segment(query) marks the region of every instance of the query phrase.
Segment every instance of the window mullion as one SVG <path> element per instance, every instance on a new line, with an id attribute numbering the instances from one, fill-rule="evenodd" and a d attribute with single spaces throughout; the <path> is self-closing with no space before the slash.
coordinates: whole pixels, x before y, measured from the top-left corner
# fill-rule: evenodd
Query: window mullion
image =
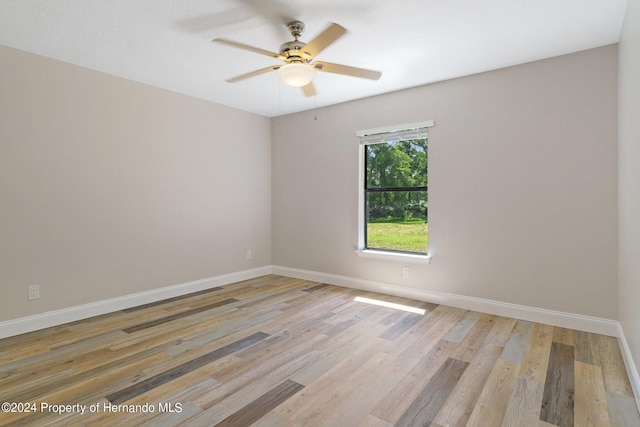
<path id="1" fill-rule="evenodd" d="M 421 187 L 381 187 L 369 188 L 365 187 L 365 192 L 403 192 L 424 191 L 428 191 L 428 187 L 423 186 Z"/>

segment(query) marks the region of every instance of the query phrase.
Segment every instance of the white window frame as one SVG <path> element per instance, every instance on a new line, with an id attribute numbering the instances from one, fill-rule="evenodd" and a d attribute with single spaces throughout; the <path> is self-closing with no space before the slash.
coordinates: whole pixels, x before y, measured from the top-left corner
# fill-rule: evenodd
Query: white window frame
<path id="1" fill-rule="evenodd" d="M 376 249 L 366 249 L 365 234 L 366 221 L 365 214 L 365 200 L 364 183 L 366 172 L 364 168 L 365 152 L 366 145 L 378 142 L 392 141 L 399 134 L 405 134 L 426 128 L 433 127 L 435 124 L 433 120 L 418 122 L 375 128 L 356 131 L 356 136 L 360 139 L 359 148 L 358 211 L 358 245 L 355 252 L 362 257 L 394 261 L 424 263 L 430 263 L 432 258 L 430 252 L 426 254 L 418 254 L 387 251 Z"/>

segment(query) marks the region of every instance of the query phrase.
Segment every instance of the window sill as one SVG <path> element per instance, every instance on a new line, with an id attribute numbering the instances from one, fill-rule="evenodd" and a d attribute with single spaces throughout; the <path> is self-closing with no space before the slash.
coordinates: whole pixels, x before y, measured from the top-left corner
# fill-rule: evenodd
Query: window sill
<path id="1" fill-rule="evenodd" d="M 357 249 L 356 252 L 358 256 L 366 258 L 381 259 L 381 260 L 396 261 L 416 263 L 431 263 L 431 255 L 427 254 L 425 255 L 391 252 L 377 250 Z"/>

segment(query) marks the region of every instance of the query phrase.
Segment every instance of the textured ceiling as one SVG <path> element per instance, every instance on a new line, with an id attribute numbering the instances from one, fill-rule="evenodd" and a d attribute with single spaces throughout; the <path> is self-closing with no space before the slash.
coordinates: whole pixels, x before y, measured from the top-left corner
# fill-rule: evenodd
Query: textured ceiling
<path id="1" fill-rule="evenodd" d="M 270 117 L 370 96 L 610 44 L 618 42 L 627 0 L 322 0 L 127 0 L 0 0 L 0 44 L 155 86 Z M 292 20 L 302 20 L 307 26 L 300 40 L 309 42 L 332 22 L 342 25 L 349 32 L 319 54 L 316 59 L 382 71 L 381 80 L 372 81 L 325 73 L 315 73 L 316 97 L 303 97 L 301 90 L 281 84 L 276 71 L 237 83 L 226 83 L 225 79 L 281 62 L 276 59 L 210 42 L 213 38 L 221 37 L 277 52 L 280 44 L 292 39 L 285 24 Z"/>

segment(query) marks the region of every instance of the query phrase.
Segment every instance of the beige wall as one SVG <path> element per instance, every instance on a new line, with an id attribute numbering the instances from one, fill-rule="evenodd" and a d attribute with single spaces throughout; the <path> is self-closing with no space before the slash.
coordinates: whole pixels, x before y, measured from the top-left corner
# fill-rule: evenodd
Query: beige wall
<path id="1" fill-rule="evenodd" d="M 607 318 L 617 318 L 617 46 L 607 47 L 320 109 L 316 121 L 310 112 L 268 119 L 0 46 L 0 284 L 0 321 L 270 264 L 278 265 Z M 430 244 L 434 258 L 431 265 L 411 265 L 411 278 L 401 279 L 402 263 L 357 258 L 357 144 L 355 130 L 429 119 L 437 121 L 430 133 Z M 26 301 L 26 286 L 40 283 L 42 299 Z M 630 323 L 635 320 L 621 294 L 620 308 Z M 632 254 L 633 245 L 620 243 L 621 252 Z M 252 249 L 255 258 L 246 261 L 245 249 Z"/>
<path id="2" fill-rule="evenodd" d="M 640 111 L 640 7 L 639 1 L 629 1 L 619 47 L 619 238 L 620 242 L 619 251 L 619 298 L 620 302 L 619 317 L 632 355 L 636 365 L 640 364 L 640 154 L 640 129 L 639 125 Z"/>
<path id="3" fill-rule="evenodd" d="M 247 113 L 0 46 L 0 248 L 0 321 L 270 264 L 270 120 Z M 27 302 L 27 285 L 40 284 L 41 299 Z M 246 260 L 246 249 L 253 250 L 253 260 Z"/>
<path id="4" fill-rule="evenodd" d="M 273 264 L 288 267 L 476 297 L 605 318 L 617 319 L 617 45 L 610 46 L 320 109 L 316 121 L 310 111 L 272 119 L 272 204 Z M 437 125 L 430 130 L 430 248 L 434 258 L 430 265 L 417 265 L 368 259 L 356 256 L 358 143 L 354 135 L 356 130 L 433 119 Z M 402 265 L 411 265 L 411 278 L 401 279 Z"/>

